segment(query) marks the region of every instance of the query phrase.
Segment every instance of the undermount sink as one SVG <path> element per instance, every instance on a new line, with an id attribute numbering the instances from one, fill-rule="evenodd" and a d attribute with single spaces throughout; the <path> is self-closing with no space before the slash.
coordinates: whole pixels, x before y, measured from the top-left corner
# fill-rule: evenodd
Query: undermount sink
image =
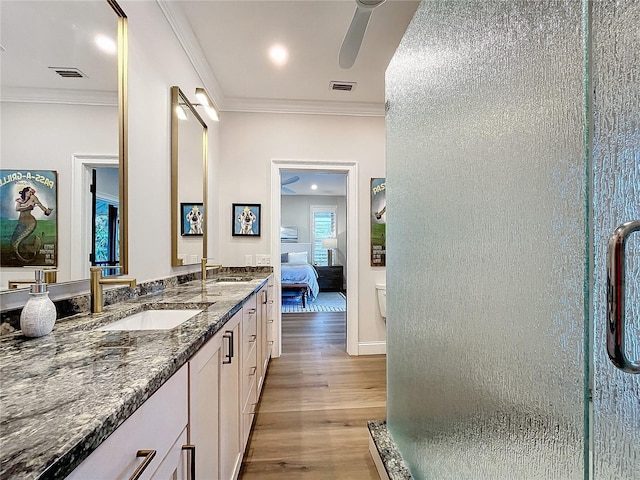
<path id="1" fill-rule="evenodd" d="M 94 329 L 97 331 L 120 331 L 143 330 L 169 330 L 175 328 L 204 310 L 198 309 L 181 309 L 179 310 L 145 310 L 131 315 L 104 326 Z"/>
<path id="2" fill-rule="evenodd" d="M 245 284 L 249 283 L 253 281 L 253 279 L 245 277 L 224 277 L 215 280 L 213 284 L 220 285 L 236 285 Z"/>

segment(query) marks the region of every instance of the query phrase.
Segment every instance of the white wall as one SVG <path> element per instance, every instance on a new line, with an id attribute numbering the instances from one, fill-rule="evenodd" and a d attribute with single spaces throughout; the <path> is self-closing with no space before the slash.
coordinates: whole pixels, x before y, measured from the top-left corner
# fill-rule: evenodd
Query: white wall
<path id="1" fill-rule="evenodd" d="M 369 186 L 371 177 L 385 177 L 385 126 L 383 117 L 367 117 L 223 112 L 220 124 L 220 178 L 224 179 L 219 185 L 220 214 L 219 225 L 220 259 L 224 265 L 244 265 L 245 255 L 268 254 L 271 250 L 271 215 L 276 214 L 269 206 L 271 160 L 279 159 L 311 161 L 358 161 L 358 225 L 359 243 L 357 252 L 349 252 L 359 257 L 359 290 L 356 295 L 359 311 L 359 342 L 380 342 L 386 339 L 385 325 L 377 307 L 375 284 L 385 281 L 385 268 L 370 266 Z M 231 203 L 261 203 L 263 208 L 262 234 L 259 238 L 231 237 Z"/>

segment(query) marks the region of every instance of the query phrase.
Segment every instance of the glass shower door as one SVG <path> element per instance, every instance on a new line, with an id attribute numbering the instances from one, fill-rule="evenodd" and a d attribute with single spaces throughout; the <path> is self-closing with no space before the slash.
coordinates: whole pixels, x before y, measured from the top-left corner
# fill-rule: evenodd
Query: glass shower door
<path id="1" fill-rule="evenodd" d="M 426 0 L 421 3 L 387 71 L 387 204 L 389 212 L 387 282 L 388 427 L 415 479 L 627 479 L 640 479 L 640 376 L 620 372 L 608 360 L 605 347 L 606 311 L 606 249 L 608 236 L 618 224 L 640 218 L 640 98 L 638 0 L 579 2 L 572 0 L 527 0 L 505 2 Z M 640 233 L 635 233 L 626 244 L 627 356 L 640 360 Z"/>
<path id="2" fill-rule="evenodd" d="M 591 28 L 591 65 L 593 93 L 593 211 L 594 253 L 593 284 L 593 361 L 592 374 L 593 404 L 590 418 L 592 462 L 592 479 L 640 479 L 640 374 L 626 373 L 614 366 L 607 356 L 606 341 L 608 321 L 607 308 L 607 241 L 614 229 L 623 223 L 640 220 L 640 47 L 640 4 L 637 0 L 593 1 Z M 625 284 L 623 317 L 625 321 L 624 348 L 623 354 L 631 361 L 640 362 L 640 231 L 629 235 L 624 253 Z"/>

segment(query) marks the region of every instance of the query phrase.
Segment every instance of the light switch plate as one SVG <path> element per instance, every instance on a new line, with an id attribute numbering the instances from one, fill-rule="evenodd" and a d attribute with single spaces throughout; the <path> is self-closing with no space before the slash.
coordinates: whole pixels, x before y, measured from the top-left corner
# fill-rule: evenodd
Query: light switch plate
<path id="1" fill-rule="evenodd" d="M 253 266 L 253 255 L 245 255 L 245 266 Z"/>

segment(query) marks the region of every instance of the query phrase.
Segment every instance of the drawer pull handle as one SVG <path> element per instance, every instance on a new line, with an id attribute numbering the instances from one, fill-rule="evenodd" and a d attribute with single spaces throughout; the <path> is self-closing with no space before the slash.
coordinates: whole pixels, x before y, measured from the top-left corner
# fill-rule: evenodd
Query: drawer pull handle
<path id="1" fill-rule="evenodd" d="M 269 319 L 268 322 L 269 323 L 274 323 L 274 320 L 273 319 Z"/>
<path id="2" fill-rule="evenodd" d="M 268 343 L 269 345 L 273 345 L 275 343 L 273 342 L 275 341 L 272 340 L 268 341 Z"/>
<path id="3" fill-rule="evenodd" d="M 195 445 L 190 444 L 186 444 L 182 446 L 182 450 L 185 451 L 185 450 L 190 452 L 190 480 L 195 480 L 196 478 L 196 463 L 195 459 L 196 449 Z"/>
<path id="4" fill-rule="evenodd" d="M 149 465 L 152 461 L 156 454 L 156 450 L 138 450 L 135 457 L 145 457 L 142 463 L 135 470 L 129 480 L 138 480 L 144 471 Z"/>
<path id="5" fill-rule="evenodd" d="M 256 366 L 252 366 L 250 371 L 249 376 L 251 376 L 255 375 L 257 371 L 257 367 Z"/>
<path id="6" fill-rule="evenodd" d="M 233 346 L 234 343 L 233 338 L 233 331 L 226 331 L 222 338 L 227 338 L 229 341 L 229 346 L 228 351 L 229 353 L 224 355 L 224 357 L 229 360 L 228 361 L 224 359 L 222 363 L 225 364 L 230 364 L 232 363 L 232 359 L 234 355 Z"/>
<path id="7" fill-rule="evenodd" d="M 250 309 L 246 312 L 250 315 L 255 315 L 256 311 L 256 309 L 254 308 Z"/>
<path id="8" fill-rule="evenodd" d="M 256 342 L 257 336 L 258 335 L 252 334 L 247 342 L 252 343 Z"/>

